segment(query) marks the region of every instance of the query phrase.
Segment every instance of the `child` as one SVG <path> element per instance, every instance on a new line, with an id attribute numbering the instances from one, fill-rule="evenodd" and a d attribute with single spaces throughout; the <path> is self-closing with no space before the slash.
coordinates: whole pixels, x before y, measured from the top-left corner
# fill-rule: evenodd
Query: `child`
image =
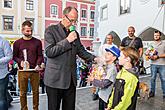
<path id="1" fill-rule="evenodd" d="M 112 90 L 112 85 L 115 79 L 117 72 L 117 71 L 116 67 L 114 63 L 116 60 L 120 55 L 120 51 L 117 47 L 113 46 L 109 48 L 104 49 L 106 50 L 105 57 L 105 59 L 106 65 L 103 65 L 104 72 L 101 77 L 102 78 L 95 77 L 94 78 L 92 74 L 89 78 L 89 81 L 92 81 L 93 85 L 97 87 L 99 87 L 99 93 L 98 91 L 99 99 L 99 110 L 104 110 L 107 106 L 108 100 Z"/>
<path id="2" fill-rule="evenodd" d="M 123 66 L 122 68 L 117 75 L 113 90 L 112 94 L 109 100 L 108 107 L 106 110 L 134 110 L 136 109 L 136 105 L 138 90 L 138 82 L 139 82 L 137 74 L 137 70 L 135 66 L 137 61 L 138 61 L 139 55 L 134 48 L 130 47 L 129 47 L 121 50 L 121 53 L 119 59 L 119 64 Z"/>

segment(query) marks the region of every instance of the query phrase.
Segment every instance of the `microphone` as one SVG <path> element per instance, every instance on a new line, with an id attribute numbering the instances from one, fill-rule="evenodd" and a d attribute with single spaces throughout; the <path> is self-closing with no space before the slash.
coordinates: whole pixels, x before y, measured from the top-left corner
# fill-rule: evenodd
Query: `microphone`
<path id="1" fill-rule="evenodd" d="M 69 32 L 75 31 L 75 27 L 76 28 L 73 24 L 72 26 L 70 26 L 69 30 L 71 31 Z"/>
<path id="2" fill-rule="evenodd" d="M 69 27 L 69 31 L 72 32 L 76 30 L 76 27 L 73 25 Z M 76 45 L 75 41 L 74 40 L 72 43 L 75 47 Z"/>

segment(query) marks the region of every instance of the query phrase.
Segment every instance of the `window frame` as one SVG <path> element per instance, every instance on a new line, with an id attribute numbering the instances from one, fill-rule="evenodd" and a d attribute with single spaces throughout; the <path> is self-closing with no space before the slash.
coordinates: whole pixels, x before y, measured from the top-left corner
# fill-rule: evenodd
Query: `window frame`
<path id="1" fill-rule="evenodd" d="M 101 10 L 100 13 L 101 11 L 100 15 L 101 13 L 100 18 L 101 21 L 109 19 L 108 18 L 108 4 L 105 4 L 105 5 L 101 7 Z M 107 9 L 106 13 L 106 17 L 103 16 L 104 12 L 103 14 L 104 9 Z"/>
<path id="2" fill-rule="evenodd" d="M 4 8 L 12 8 L 12 0 L 4 0 Z M 7 2 L 7 4 L 5 2 Z M 8 3 L 10 3 L 10 5 Z M 5 4 L 7 5 L 5 6 Z M 11 6 L 10 6 L 11 5 Z"/>
<path id="3" fill-rule="evenodd" d="M 95 16 L 95 12 L 96 11 L 92 10 L 90 12 L 90 19 L 94 20 Z M 92 13 L 93 11 L 93 15 L 92 17 Z"/>
<path id="4" fill-rule="evenodd" d="M 124 0 L 120 0 L 119 3 L 119 15 L 122 15 L 127 14 L 131 12 L 131 0 Z M 122 11 L 122 7 L 121 9 L 122 5 L 122 3 L 121 5 L 122 1 L 124 2 L 124 6 L 126 7 L 127 1 L 129 6 L 128 5 L 127 9 L 124 9 L 124 7 Z"/>
<path id="5" fill-rule="evenodd" d="M 93 37 L 94 36 L 94 27 L 90 27 L 90 36 Z M 91 33 L 92 31 L 93 33 Z"/>
<path id="6" fill-rule="evenodd" d="M 33 11 L 34 9 L 34 1 L 32 0 L 26 0 L 26 10 L 28 10 Z"/>
<path id="7" fill-rule="evenodd" d="M 58 6 L 54 4 L 51 4 L 50 7 L 50 15 L 56 15 L 57 17 L 58 13 Z M 52 14 L 52 7 L 57 7 L 54 9 L 56 9 L 54 14 L 53 12 Z"/>
<path id="8" fill-rule="evenodd" d="M 15 16 L 8 16 L 4 15 L 2 16 L 3 18 L 2 17 L 3 23 L 3 30 L 6 31 L 13 31 L 14 27 L 13 29 L 14 17 Z M 4 25 L 7 23 L 9 25 Z M 6 23 L 5 20 L 5 19 L 7 19 Z M 10 20 L 12 21 L 9 21 Z M 6 27 L 6 28 L 5 29 L 5 27 Z M 10 29 L 10 27 L 11 27 L 11 28 Z"/>
<path id="9" fill-rule="evenodd" d="M 83 26 L 81 28 L 81 36 L 87 36 L 87 27 Z M 83 30 L 84 29 L 86 30 Z"/>
<path id="10" fill-rule="evenodd" d="M 86 9 L 82 9 L 81 12 L 81 18 L 87 18 L 87 10 Z M 85 11 L 85 14 L 82 12 Z"/>

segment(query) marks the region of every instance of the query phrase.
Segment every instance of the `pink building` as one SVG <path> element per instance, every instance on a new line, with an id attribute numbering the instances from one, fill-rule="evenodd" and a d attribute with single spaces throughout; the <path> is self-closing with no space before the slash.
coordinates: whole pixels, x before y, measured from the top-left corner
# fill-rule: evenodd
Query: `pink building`
<path id="1" fill-rule="evenodd" d="M 82 44 L 86 47 L 91 46 L 92 46 L 92 42 L 94 37 L 94 25 L 95 3 L 90 0 L 45 0 L 45 28 L 46 28 L 50 25 L 59 23 L 62 17 L 62 10 L 67 6 L 73 6 L 77 8 L 78 10 L 79 18 L 78 16 L 77 31 L 79 32 Z"/>

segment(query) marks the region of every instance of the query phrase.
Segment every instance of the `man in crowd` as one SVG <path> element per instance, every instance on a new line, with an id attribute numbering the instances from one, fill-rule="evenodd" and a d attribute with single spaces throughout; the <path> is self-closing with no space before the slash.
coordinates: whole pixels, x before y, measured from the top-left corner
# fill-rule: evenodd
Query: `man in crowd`
<path id="1" fill-rule="evenodd" d="M 144 73 L 143 71 L 142 73 L 143 67 L 145 69 L 143 66 L 143 57 L 142 59 L 143 51 L 143 46 L 141 38 L 137 37 L 134 35 L 135 31 L 135 28 L 133 26 L 129 26 L 128 29 L 128 36 L 123 39 L 120 46 L 120 49 L 123 49 L 125 47 L 132 47 L 136 49 L 139 53 L 139 60 L 136 65 L 136 66 L 138 69 L 138 75 Z"/>
<path id="2" fill-rule="evenodd" d="M 77 83 L 76 68 L 76 55 L 77 55 L 83 59 L 89 61 L 93 61 L 95 57 L 91 54 L 86 51 L 80 41 L 79 35 L 77 31 L 73 31 L 69 30 L 70 26 L 75 25 L 76 25 L 78 17 L 78 12 L 76 8 L 74 7 L 68 6 L 70 7 L 66 7 L 63 11 L 62 20 L 59 24 L 56 25 L 52 25 L 47 28 L 45 32 L 45 51 L 47 58 L 47 62 L 45 71 L 44 82 L 46 86 L 46 90 L 48 98 L 48 110 L 59 110 L 60 108 L 61 102 L 62 100 L 62 110 L 75 110 L 76 87 Z"/>
<path id="3" fill-rule="evenodd" d="M 12 52 L 9 42 L 5 40 L 1 37 L 0 38 L 0 110 L 8 110 L 7 94 L 8 93 L 7 90 L 9 78 L 8 75 L 9 71 L 8 73 L 8 64 L 10 60 L 11 60 L 13 55 Z"/>
<path id="4" fill-rule="evenodd" d="M 137 37 L 134 35 L 135 31 L 135 28 L 133 26 L 129 26 L 131 27 L 128 27 L 128 36 L 123 39 L 121 43 L 120 48 L 121 49 L 125 47 L 134 47 L 139 53 L 140 57 L 142 57 L 143 53 L 143 46 L 141 38 Z"/>
<path id="5" fill-rule="evenodd" d="M 155 95 L 155 86 L 157 74 L 159 73 L 159 76 L 161 81 L 161 85 L 163 92 L 163 99 L 165 99 L 165 42 L 161 40 L 161 32 L 159 31 L 155 31 L 154 34 L 154 44 L 153 46 L 155 50 L 156 50 L 158 54 L 152 55 L 154 56 L 149 57 L 151 60 L 151 90 L 149 94 L 149 97 L 154 97 Z"/>
<path id="6" fill-rule="evenodd" d="M 42 46 L 41 41 L 33 37 L 32 34 L 33 29 L 32 28 L 32 23 L 29 21 L 24 21 L 22 24 L 22 32 L 24 36 L 21 38 L 15 41 L 14 45 L 13 46 L 13 59 L 17 62 L 19 66 L 18 79 L 18 83 L 20 90 L 20 98 L 21 110 L 28 110 L 27 105 L 27 96 L 28 80 L 30 77 L 30 82 L 32 87 L 33 97 L 33 110 L 38 110 L 39 100 L 39 74 L 36 70 L 40 70 L 40 66 L 43 61 Z M 35 71 L 28 71 L 28 69 L 32 69 Z M 25 69 L 25 71 L 20 71 L 23 69 Z"/>
<path id="7" fill-rule="evenodd" d="M 104 56 L 105 52 L 106 54 L 105 48 L 109 48 L 113 46 L 113 45 L 116 46 L 117 47 L 115 44 L 113 44 L 114 38 L 112 34 L 110 33 L 107 35 L 106 36 L 104 44 L 99 47 L 98 56 Z"/>

